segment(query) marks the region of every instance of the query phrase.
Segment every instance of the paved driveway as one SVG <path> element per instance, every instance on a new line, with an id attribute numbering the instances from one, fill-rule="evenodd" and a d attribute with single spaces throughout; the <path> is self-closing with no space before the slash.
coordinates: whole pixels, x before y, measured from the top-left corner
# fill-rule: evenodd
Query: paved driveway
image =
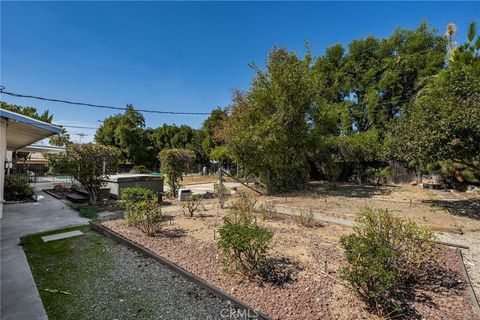
<path id="1" fill-rule="evenodd" d="M 38 192 L 39 200 L 33 203 L 14 204 L 4 205 L 4 217 L 1 222 L 1 298 L 1 319 L 24 320 L 47 319 L 47 317 L 22 247 L 19 245 L 20 237 L 28 234 L 46 231 L 88 223 L 88 219 L 79 217 L 78 213 L 67 206 L 62 202 L 42 192 Z"/>

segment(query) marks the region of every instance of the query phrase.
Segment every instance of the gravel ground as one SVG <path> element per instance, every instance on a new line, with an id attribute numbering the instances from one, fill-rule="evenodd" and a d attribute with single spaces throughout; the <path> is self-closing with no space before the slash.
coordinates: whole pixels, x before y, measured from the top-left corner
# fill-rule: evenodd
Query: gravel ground
<path id="1" fill-rule="evenodd" d="M 226 275 L 221 269 L 221 256 L 211 236 L 207 238 L 206 234 L 211 235 L 211 231 L 208 220 L 216 218 L 188 219 L 182 215 L 176 217 L 175 224 L 170 228 L 180 228 L 184 230 L 183 236 L 171 238 L 160 236 L 152 238 L 146 237 L 137 229 L 127 226 L 123 220 L 107 221 L 104 225 L 190 271 L 215 286 L 231 294 L 275 319 L 376 319 L 366 311 L 363 303 L 346 287 L 338 279 L 338 267 L 343 264 L 343 256 L 338 244 L 338 236 L 349 231 L 345 227 L 330 225 L 316 229 L 300 227 L 294 224 L 286 224 L 278 222 L 265 222 L 268 228 L 275 232 L 273 253 L 271 257 L 279 261 L 284 257 L 288 259 L 280 266 L 293 270 L 289 279 L 280 285 L 268 282 L 258 283 L 248 281 L 242 277 Z M 439 269 L 433 270 L 426 284 L 412 287 L 409 315 L 414 318 L 431 319 L 475 319 L 475 315 L 465 287 L 465 282 L 461 274 L 461 267 L 454 250 L 445 247 L 442 251 L 442 262 Z M 324 259 L 329 262 L 329 276 L 322 273 Z"/>
<path id="2" fill-rule="evenodd" d="M 438 238 L 442 241 L 466 245 L 469 246 L 469 249 L 462 249 L 463 259 L 464 257 L 464 263 L 471 281 L 478 301 L 480 301 L 480 231 L 475 232 L 470 232 L 463 235 L 449 234 L 438 234 Z"/>
<path id="3" fill-rule="evenodd" d="M 118 286 L 115 291 L 122 293 L 114 298 L 123 303 L 125 307 L 117 309 L 117 319 L 211 319 L 220 318 L 221 311 L 229 307 L 228 303 L 224 302 L 216 296 L 192 283 L 188 280 L 166 268 L 156 261 L 133 251 L 121 245 L 114 245 L 108 249 L 114 258 L 114 270 L 104 279 L 97 279 L 94 286 L 95 295 L 108 296 L 108 286 L 104 286 L 106 282 L 112 283 Z M 98 310 L 111 307 L 111 301 L 101 300 L 93 307 Z M 136 298 L 131 300 L 131 296 Z"/>

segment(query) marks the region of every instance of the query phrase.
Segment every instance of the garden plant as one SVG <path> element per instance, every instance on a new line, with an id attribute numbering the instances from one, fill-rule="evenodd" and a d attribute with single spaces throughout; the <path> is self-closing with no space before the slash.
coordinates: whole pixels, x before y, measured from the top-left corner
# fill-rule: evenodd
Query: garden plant
<path id="1" fill-rule="evenodd" d="M 155 192 L 149 189 L 135 187 L 137 188 L 128 188 L 122 189 L 121 201 L 125 207 L 125 218 L 127 223 L 137 228 L 146 234 L 147 236 L 152 237 L 160 230 L 163 221 L 162 217 L 161 208 L 158 204 L 157 196 Z"/>
<path id="2" fill-rule="evenodd" d="M 400 314 L 403 310 L 404 297 L 401 289 L 420 280 L 427 274 L 428 268 L 437 262 L 437 248 L 433 233 L 426 228 L 418 225 L 414 222 L 393 217 L 390 213 L 384 210 L 376 210 L 367 208 L 359 213 L 353 233 L 341 238 L 341 244 L 345 251 L 347 265 L 341 269 L 341 277 L 348 282 L 355 292 L 363 299 L 370 310 L 379 315 L 388 317 Z"/>
<path id="3" fill-rule="evenodd" d="M 233 205 L 232 212 L 224 218 L 224 222 L 219 231 L 220 235 L 218 246 L 223 251 L 223 261 L 224 271 L 231 273 L 239 273 L 251 279 L 259 278 L 265 270 L 267 266 L 267 255 L 273 235 L 273 233 L 259 226 L 255 220 L 245 198 L 239 200 Z"/>

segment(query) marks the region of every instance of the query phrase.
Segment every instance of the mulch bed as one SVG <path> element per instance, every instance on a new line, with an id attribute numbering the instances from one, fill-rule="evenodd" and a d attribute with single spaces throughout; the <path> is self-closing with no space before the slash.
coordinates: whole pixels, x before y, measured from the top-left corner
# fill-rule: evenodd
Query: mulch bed
<path id="1" fill-rule="evenodd" d="M 335 236 L 327 239 L 308 228 L 277 222 L 268 224 L 268 228 L 275 232 L 274 245 L 271 258 L 275 268 L 270 280 L 260 283 L 247 280 L 239 276 L 225 274 L 222 270 L 221 255 L 214 240 L 205 240 L 190 235 L 197 230 L 189 230 L 183 234 L 178 235 L 168 228 L 156 237 L 146 237 L 138 230 L 127 225 L 124 220 L 103 221 L 103 225 L 182 267 L 220 289 L 232 295 L 274 319 L 369 319 L 376 318 L 367 311 L 363 303 L 338 277 L 338 268 L 344 263 L 342 250 L 335 239 L 339 227 L 325 226 L 325 228 L 335 228 L 330 232 Z M 425 284 L 413 286 L 407 295 L 408 308 L 404 318 L 413 319 L 474 319 L 478 318 L 474 311 L 466 289 L 466 282 L 461 273 L 462 267 L 455 250 L 442 246 L 441 261 L 439 268 L 432 270 Z M 291 255 L 282 254 L 283 250 L 296 249 L 299 244 L 307 248 L 305 259 L 297 259 Z M 325 259 L 328 261 L 328 276 L 322 273 Z"/>

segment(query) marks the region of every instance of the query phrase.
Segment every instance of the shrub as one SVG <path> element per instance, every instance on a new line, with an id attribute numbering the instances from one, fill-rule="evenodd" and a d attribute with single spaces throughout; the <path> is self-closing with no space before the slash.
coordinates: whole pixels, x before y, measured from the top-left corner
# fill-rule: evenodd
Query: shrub
<path id="1" fill-rule="evenodd" d="M 166 175 L 171 194 L 176 197 L 178 189 L 179 189 L 183 174 L 189 170 L 193 164 L 195 159 L 195 155 L 192 151 L 184 149 L 163 149 L 159 154 L 159 159 L 161 167 L 161 171 Z"/>
<path id="2" fill-rule="evenodd" d="M 229 195 L 229 193 L 226 187 L 222 184 L 214 184 L 214 192 L 219 202 L 221 208 L 223 209 L 225 205 L 225 203 Z"/>
<path id="3" fill-rule="evenodd" d="M 223 251 L 223 261 L 224 271 L 231 273 L 240 273 L 250 278 L 254 278 L 262 274 L 265 269 L 267 261 L 267 253 L 273 234 L 259 226 L 253 219 L 251 215 L 245 214 L 228 216 L 224 218 L 224 223 L 219 231 L 220 235 L 220 239 L 218 243 L 219 248 Z"/>
<path id="4" fill-rule="evenodd" d="M 300 215 L 295 217 L 295 221 L 299 224 L 306 227 L 312 228 L 316 226 L 317 226 L 317 222 L 314 216 L 314 214 L 312 210 L 301 210 L 300 213 Z"/>
<path id="5" fill-rule="evenodd" d="M 70 206 L 74 209 L 78 211 L 80 216 L 86 218 L 90 219 L 94 219 L 98 218 L 98 211 L 99 211 L 97 207 L 89 205 L 90 204 L 71 204 Z"/>
<path id="6" fill-rule="evenodd" d="M 267 220 L 272 219 L 276 211 L 275 203 L 272 201 L 268 200 L 260 204 L 258 210 L 260 212 L 260 216 L 262 220 Z"/>
<path id="7" fill-rule="evenodd" d="M 198 194 L 192 194 L 187 198 L 185 203 L 184 204 L 184 209 L 185 207 L 188 211 L 191 217 L 193 217 L 194 212 L 200 207 L 202 198 L 202 195 Z"/>
<path id="8" fill-rule="evenodd" d="M 248 196 L 244 194 L 240 194 L 240 196 L 237 200 L 232 203 L 231 209 L 233 214 L 238 214 L 242 215 L 246 214 L 250 214 L 254 211 L 256 203 L 256 199 Z"/>
<path id="9" fill-rule="evenodd" d="M 347 265 L 341 271 L 341 277 L 346 280 L 372 311 L 380 315 L 388 315 L 402 311 L 401 288 L 416 281 L 426 275 L 427 267 L 435 262 L 437 254 L 433 233 L 411 221 L 402 220 L 394 217 L 385 210 L 375 210 L 366 208 L 358 216 L 353 234 L 341 238 L 341 244 L 345 250 Z"/>
<path id="10" fill-rule="evenodd" d="M 125 207 L 125 218 L 127 223 L 137 228 L 150 237 L 154 236 L 156 232 L 160 230 L 162 221 L 161 209 L 158 205 L 156 193 L 152 190 L 144 188 L 126 188 L 122 190 L 121 201 Z"/>
<path id="11" fill-rule="evenodd" d="M 370 167 L 366 169 L 365 173 L 367 176 L 376 187 L 379 188 L 381 184 L 384 184 L 388 182 L 388 181 L 392 176 L 392 171 L 391 169 L 389 166 L 382 168 L 376 168 Z"/>
<path id="12" fill-rule="evenodd" d="M 19 201 L 29 199 L 33 196 L 34 193 L 32 187 L 29 185 L 27 176 L 19 174 L 9 175 L 5 176 L 4 196 L 5 200 L 10 201 Z"/>

